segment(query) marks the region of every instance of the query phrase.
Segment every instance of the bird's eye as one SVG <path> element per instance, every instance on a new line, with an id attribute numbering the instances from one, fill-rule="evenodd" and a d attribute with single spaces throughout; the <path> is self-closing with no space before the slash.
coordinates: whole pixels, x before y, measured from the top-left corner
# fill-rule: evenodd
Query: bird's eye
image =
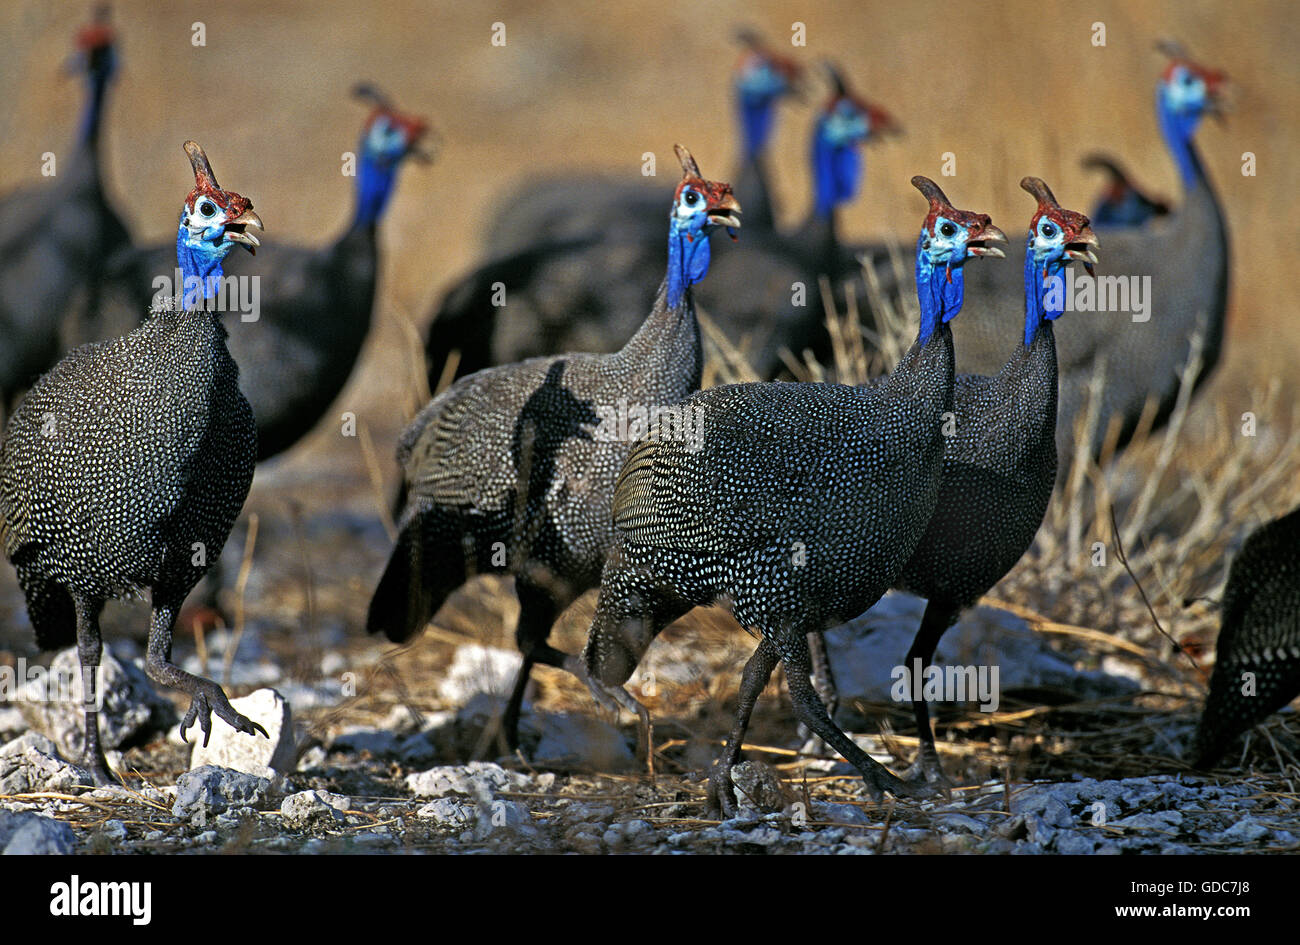
<path id="1" fill-rule="evenodd" d="M 1043 236 L 1047 238 L 1051 238 L 1056 235 L 1056 228 L 1051 224 L 1047 222 L 1043 222 L 1040 228 L 1040 231 Z"/>
<path id="2" fill-rule="evenodd" d="M 956 235 L 957 229 L 954 224 L 945 221 L 940 227 L 940 231 L 941 235 L 950 238 Z"/>
<path id="3" fill-rule="evenodd" d="M 211 202 L 203 201 L 198 208 L 200 214 L 206 217 L 213 216 L 216 212 L 216 208 Z"/>
<path id="4" fill-rule="evenodd" d="M 688 206 L 694 206 L 698 201 L 699 195 L 693 191 L 687 190 L 684 194 L 684 200 Z"/>

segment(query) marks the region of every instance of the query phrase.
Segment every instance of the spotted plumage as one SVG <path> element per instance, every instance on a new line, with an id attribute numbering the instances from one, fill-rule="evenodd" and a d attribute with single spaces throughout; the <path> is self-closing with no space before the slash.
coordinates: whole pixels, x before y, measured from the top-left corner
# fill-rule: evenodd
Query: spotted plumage
<path id="1" fill-rule="evenodd" d="M 943 212 L 929 219 L 916 247 L 923 322 L 917 339 L 893 373 L 878 386 L 866 388 L 810 383 L 730 385 L 696 393 L 681 406 L 702 418 L 704 436 L 697 442 L 676 435 L 662 421 L 635 447 L 619 479 L 612 506 L 618 541 L 605 568 L 584 658 L 596 699 L 637 707 L 622 686 L 657 633 L 691 607 L 719 603 L 729 608 L 741 626 L 762 636 L 743 676 L 736 726 L 711 777 L 711 797 L 726 813 L 735 809 L 727 774 L 736 760 L 752 706 L 778 660 L 783 661 L 799 718 L 856 765 L 874 791 L 906 792 L 907 787 L 858 748 L 833 724 L 809 683 L 808 637 L 870 608 L 895 579 L 923 533 L 938 496 L 943 448 L 942 415 L 952 409 L 954 366 L 950 322 L 961 306 L 965 260 L 985 249 L 984 240 L 1002 237 L 986 216 L 956 212 L 932 182 L 919 177 L 912 181 Z"/>
<path id="2" fill-rule="evenodd" d="M 1231 565 L 1222 603 L 1222 619 L 1210 692 L 1197 730 L 1194 749 L 1196 767 L 1208 767 L 1219 759 L 1237 736 L 1300 696 L 1300 507 L 1252 532 Z"/>
<path id="3" fill-rule="evenodd" d="M 1035 537 L 1049 502 L 1056 475 L 1057 360 L 1053 321 L 1063 313 L 1050 307 L 1049 279 L 1058 278 L 1072 258 L 1090 265 L 1097 260 L 1090 248 L 1098 245 L 1087 216 L 1060 207 L 1044 181 L 1026 177 L 1020 185 L 1038 201 L 1027 236 L 1024 335 L 996 376 L 960 374 L 955 382 L 952 436 L 945 437 L 942 480 L 938 502 L 921 540 L 893 586 L 928 599 L 926 611 L 904 665 L 912 667 L 916 658 L 928 667 L 939 640 L 964 609 L 972 605 L 1014 566 Z M 912 777 L 934 781 L 943 781 L 925 699 L 913 701 L 921 745 Z"/>
<path id="4" fill-rule="evenodd" d="M 197 719 L 207 738 L 212 710 L 239 730 L 252 733 L 256 727 L 232 709 L 218 685 L 185 673 L 170 662 L 172 628 L 183 599 L 219 555 L 251 484 L 256 444 L 252 412 L 238 387 L 238 370 L 227 349 L 219 312 L 198 306 L 191 310 L 159 311 L 128 336 L 75 349 L 35 384 L 13 416 L 0 451 L 0 543 L 16 570 L 39 645 L 46 649 L 78 643 L 84 679 L 92 694 L 100 653 L 99 613 L 107 599 L 150 593 L 152 609 L 146 667 L 153 680 L 190 692 L 194 699 L 181 731 Z M 197 182 L 181 213 L 176 250 L 182 270 L 198 284 L 221 277 L 220 261 L 237 243 L 253 248 L 258 240 L 246 228 L 262 225 L 245 197 L 219 189 L 201 148 L 186 142 Z M 85 762 L 99 782 L 110 777 L 99 743 L 96 711 L 86 709 Z"/>
<path id="5" fill-rule="evenodd" d="M 554 620 L 578 595 L 596 584 L 614 535 L 609 513 L 615 480 L 633 442 L 618 414 L 676 403 L 698 388 L 703 363 L 691 286 L 706 275 L 709 257 L 709 231 L 718 226 L 739 227 L 738 207 L 728 185 L 704 180 L 689 153 L 679 148 L 684 174 L 674 193 L 669 222 L 668 271 L 649 317 L 622 350 L 609 355 L 569 354 L 535 359 L 471 374 L 431 401 L 404 431 L 397 451 L 407 492 L 398 541 L 371 602 L 367 627 L 400 643 L 419 632 L 451 592 L 477 571 L 513 573 L 521 606 L 516 635 L 524 660 L 502 727 L 508 741 L 516 745 L 519 708 L 534 661 L 578 672 L 577 662 L 546 643 Z"/>

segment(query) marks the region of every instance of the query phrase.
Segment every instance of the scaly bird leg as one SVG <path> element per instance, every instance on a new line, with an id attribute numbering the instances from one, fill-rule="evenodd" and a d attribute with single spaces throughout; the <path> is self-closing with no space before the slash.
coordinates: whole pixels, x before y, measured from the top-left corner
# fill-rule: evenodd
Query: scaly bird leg
<path id="1" fill-rule="evenodd" d="M 180 604 L 169 602 L 161 604 L 154 602 L 147 648 L 146 671 L 150 678 L 161 684 L 189 693 L 192 698 L 190 706 L 180 725 L 180 732 L 184 740 L 187 729 L 197 721 L 204 736 L 203 745 L 207 746 L 211 733 L 211 716 L 213 712 L 238 731 L 251 735 L 259 733 L 269 738 L 265 729 L 234 710 L 222 688 L 213 681 L 187 673 L 171 662 L 172 632 Z"/>

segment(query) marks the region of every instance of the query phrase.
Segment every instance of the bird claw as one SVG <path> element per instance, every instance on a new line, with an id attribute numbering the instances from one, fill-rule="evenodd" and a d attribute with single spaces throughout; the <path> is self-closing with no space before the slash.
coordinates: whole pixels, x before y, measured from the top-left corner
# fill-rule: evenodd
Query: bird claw
<path id="1" fill-rule="evenodd" d="M 930 787 L 934 791 L 949 795 L 955 786 L 946 776 L 938 762 L 922 755 L 914 763 L 909 769 L 902 774 L 901 779 L 906 784 L 920 788 Z"/>
<path id="2" fill-rule="evenodd" d="M 269 735 L 265 728 L 234 710 L 221 687 L 209 680 L 201 680 L 196 688 L 189 708 L 180 725 L 180 733 L 182 740 L 189 744 L 186 735 L 187 730 L 197 721 L 204 736 L 202 744 L 207 748 L 211 735 L 211 714 L 215 711 L 216 715 L 237 731 L 252 736 L 259 734 L 269 739 Z"/>
<path id="3" fill-rule="evenodd" d="M 724 820 L 737 817 L 738 809 L 734 793 L 734 786 L 731 781 L 731 766 L 716 761 L 709 772 L 707 784 L 707 794 L 708 812 Z"/>

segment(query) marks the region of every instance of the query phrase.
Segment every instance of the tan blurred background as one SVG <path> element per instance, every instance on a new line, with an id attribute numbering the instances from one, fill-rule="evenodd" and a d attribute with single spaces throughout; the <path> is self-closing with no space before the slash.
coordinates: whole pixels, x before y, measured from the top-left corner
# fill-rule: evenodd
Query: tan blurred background
<path id="1" fill-rule="evenodd" d="M 1101 148 L 1121 158 L 1148 190 L 1177 198 L 1179 181 L 1155 128 L 1152 85 L 1165 62 L 1151 47 L 1159 35 L 1179 38 L 1203 63 L 1226 70 L 1235 82 L 1235 112 L 1224 125 L 1208 122 L 1198 141 L 1228 212 L 1233 243 L 1232 299 L 1226 360 L 1208 397 L 1244 398 L 1267 375 L 1292 373 L 1300 335 L 1300 307 L 1285 293 L 1298 259 L 1299 219 L 1290 206 L 1298 181 L 1293 119 L 1300 110 L 1300 36 L 1291 2 L 895 3 L 865 2 L 550 2 L 440 3 L 124 2 L 114 4 L 121 67 L 108 104 L 105 143 L 108 185 L 138 242 L 172 239 L 177 206 L 191 184 L 180 143 L 189 136 L 205 145 L 223 184 L 252 196 L 273 238 L 320 246 L 338 234 L 350 213 L 352 181 L 340 175 L 340 154 L 355 147 L 365 110 L 347 97 L 355 80 L 373 79 L 403 108 L 431 119 L 445 140 L 437 165 L 405 167 L 380 235 L 385 251 L 377 329 L 339 409 L 355 410 L 372 429 L 385 467 L 410 383 L 409 356 L 397 312 L 423 323 L 444 287 L 478 260 L 487 216 L 504 190 L 525 177 L 562 168 L 622 168 L 634 175 L 646 149 L 668 160 L 675 140 L 690 146 L 709 175 L 726 177 L 737 153 L 728 76 L 737 56 L 731 28 L 750 22 L 787 50 L 794 21 L 806 23 L 807 47 L 789 51 L 807 65 L 828 56 L 842 63 L 860 93 L 896 114 L 907 134 L 869 149 L 864 193 L 845 215 L 846 237 L 911 236 L 923 210 L 907 182 L 914 173 L 938 174 L 942 152 L 957 154 L 957 177 L 944 185 L 961 205 L 987 210 L 1011 233 L 1021 229 L 1030 209 L 1015 181 L 1028 172 L 1047 178 L 1066 205 L 1088 207 L 1101 183 L 1077 166 L 1084 152 Z M 76 133 L 84 87 L 58 72 L 90 3 L 4 3 L 0 23 L 7 47 L 0 63 L 0 191 L 36 180 L 42 151 L 65 152 Z M 806 157 L 810 110 L 793 104 L 780 115 L 772 161 L 785 222 L 801 220 L 810 200 Z M 277 473 L 320 472 L 321 448 L 338 442 L 333 425 L 279 464 Z M 365 482 L 361 455 L 335 449 L 327 478 Z M 1258 177 L 1241 176 L 1243 151 L 1257 154 Z M 191 23 L 205 23 L 207 47 L 191 46 Z M 489 44 L 494 20 L 506 25 L 506 47 Z M 1106 25 L 1106 47 L 1090 44 L 1095 21 Z"/>

